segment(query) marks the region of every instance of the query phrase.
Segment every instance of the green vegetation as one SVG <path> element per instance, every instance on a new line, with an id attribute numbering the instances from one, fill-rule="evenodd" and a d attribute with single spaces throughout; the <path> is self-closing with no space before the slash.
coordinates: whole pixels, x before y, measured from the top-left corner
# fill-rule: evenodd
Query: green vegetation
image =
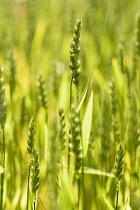
<path id="1" fill-rule="evenodd" d="M 0 0 L 0 115 L 0 210 L 42 210 L 79 210 L 131 210 L 140 209 L 140 21 L 139 0 L 122 0 L 114 1 L 70 0 L 64 1 L 48 0 L 13 0 L 9 1 Z"/>

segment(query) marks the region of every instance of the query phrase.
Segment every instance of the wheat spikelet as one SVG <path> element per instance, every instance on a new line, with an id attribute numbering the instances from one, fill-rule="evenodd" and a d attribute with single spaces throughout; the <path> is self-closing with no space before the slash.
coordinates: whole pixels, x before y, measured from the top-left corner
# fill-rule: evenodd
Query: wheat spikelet
<path id="1" fill-rule="evenodd" d="M 80 32 L 82 24 L 81 25 L 81 20 L 78 20 L 75 25 L 74 27 L 74 31 L 72 40 L 70 46 L 70 62 L 69 66 L 70 70 L 71 70 L 73 83 L 78 87 L 79 83 L 80 66 L 79 54 L 80 52 Z"/>

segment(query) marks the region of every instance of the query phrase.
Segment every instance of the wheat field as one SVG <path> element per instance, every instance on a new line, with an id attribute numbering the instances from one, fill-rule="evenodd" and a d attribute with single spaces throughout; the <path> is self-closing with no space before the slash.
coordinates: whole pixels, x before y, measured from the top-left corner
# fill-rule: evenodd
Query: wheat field
<path id="1" fill-rule="evenodd" d="M 58 0 L 25 0 L 0 0 L 0 7 L 0 139 L 0 210 L 87 210 L 133 210 L 140 209 L 140 8 L 138 0 L 120 0 L 116 1 L 106 0 L 86 0 Z"/>

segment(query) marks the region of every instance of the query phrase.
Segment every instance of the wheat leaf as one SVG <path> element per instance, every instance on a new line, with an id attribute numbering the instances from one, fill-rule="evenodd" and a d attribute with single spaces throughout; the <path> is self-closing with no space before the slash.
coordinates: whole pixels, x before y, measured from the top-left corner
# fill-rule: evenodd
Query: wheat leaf
<path id="1" fill-rule="evenodd" d="M 108 208 L 108 210 L 115 210 L 110 203 L 107 198 L 105 198 L 104 194 L 103 197 L 106 205 Z"/>
<path id="2" fill-rule="evenodd" d="M 87 106 L 84 117 L 82 125 L 82 131 L 83 147 L 83 156 L 86 156 L 88 148 L 90 134 L 91 130 L 92 121 L 92 117 L 93 101 L 93 91 L 92 91 L 90 96 L 89 101 L 87 105 Z"/>

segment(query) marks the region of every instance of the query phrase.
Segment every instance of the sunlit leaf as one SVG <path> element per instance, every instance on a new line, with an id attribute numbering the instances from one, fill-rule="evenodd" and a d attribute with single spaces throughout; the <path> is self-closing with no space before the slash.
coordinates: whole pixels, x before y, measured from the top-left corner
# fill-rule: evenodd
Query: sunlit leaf
<path id="1" fill-rule="evenodd" d="M 92 168 L 84 167 L 84 173 L 86 174 L 90 174 L 97 175 L 110 177 L 114 178 L 116 176 L 113 174 L 102 171 L 98 170 Z"/>
<path id="2" fill-rule="evenodd" d="M 106 205 L 108 208 L 106 209 L 111 210 L 115 210 L 110 203 L 107 198 L 105 198 L 104 194 L 103 197 Z"/>
<path id="3" fill-rule="evenodd" d="M 92 121 L 92 117 L 93 101 L 93 92 L 92 90 L 89 100 L 85 113 L 82 125 L 82 131 L 83 147 L 83 155 L 86 156 L 88 148 L 89 143 L 89 139 L 91 130 Z"/>

